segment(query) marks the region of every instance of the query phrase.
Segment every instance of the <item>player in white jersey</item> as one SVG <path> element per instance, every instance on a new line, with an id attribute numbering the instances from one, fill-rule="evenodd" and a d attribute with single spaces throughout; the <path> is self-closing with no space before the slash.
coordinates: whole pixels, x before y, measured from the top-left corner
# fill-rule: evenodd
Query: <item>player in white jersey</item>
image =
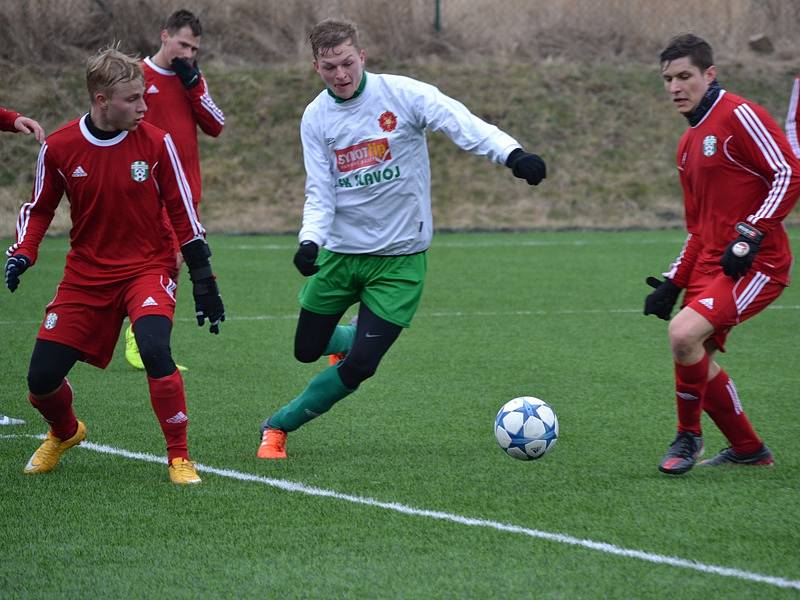
<path id="1" fill-rule="evenodd" d="M 800 75 L 794 78 L 790 95 L 790 99 L 789 106 L 785 123 L 785 132 L 793 152 L 800 159 Z"/>
<path id="2" fill-rule="evenodd" d="M 443 131 L 458 147 L 510 168 L 514 175 L 535 186 L 546 177 L 545 163 L 539 156 L 525 152 L 514 138 L 470 113 L 463 104 L 441 93 L 436 87 L 405 77 L 365 72 L 365 52 L 359 45 L 357 27 L 348 21 L 325 20 L 315 26 L 310 35 L 315 69 L 327 87 L 308 105 L 302 118 L 301 135 L 307 176 L 303 220 L 294 265 L 308 279 L 300 294 L 301 309 L 295 337 L 295 357 L 302 362 L 314 362 L 323 355 L 345 354 L 344 359 L 316 375 L 302 392 L 263 423 L 258 458 L 284 459 L 286 434 L 326 411 L 374 374 L 381 359 L 405 327 L 409 326 L 421 298 L 426 268 L 426 255 L 433 233 L 430 192 L 430 171 L 425 130 Z M 360 302 L 357 324 L 336 327 L 347 308 Z"/>

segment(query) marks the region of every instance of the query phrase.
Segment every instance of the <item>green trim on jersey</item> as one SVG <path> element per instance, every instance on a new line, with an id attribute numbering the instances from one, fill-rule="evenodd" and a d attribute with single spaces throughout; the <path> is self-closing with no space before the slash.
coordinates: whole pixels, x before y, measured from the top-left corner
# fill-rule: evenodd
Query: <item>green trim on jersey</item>
<path id="1" fill-rule="evenodd" d="M 340 104 L 356 98 L 361 95 L 366 85 L 367 77 L 367 72 L 363 70 L 362 75 L 362 79 L 352 97 L 345 99 L 337 96 L 330 88 L 326 88 L 329 95 L 334 99 L 335 103 Z"/>
<path id="2" fill-rule="evenodd" d="M 427 266 L 427 252 L 422 252 L 410 255 L 392 256 L 356 255 L 335 253 L 322 248 L 317 260 L 320 270 L 309 278 L 299 294 L 300 305 L 305 309 L 320 314 L 337 314 L 345 312 L 349 307 L 359 301 L 364 303 L 370 310 L 383 319 L 404 328 L 408 328 L 421 300 Z"/>

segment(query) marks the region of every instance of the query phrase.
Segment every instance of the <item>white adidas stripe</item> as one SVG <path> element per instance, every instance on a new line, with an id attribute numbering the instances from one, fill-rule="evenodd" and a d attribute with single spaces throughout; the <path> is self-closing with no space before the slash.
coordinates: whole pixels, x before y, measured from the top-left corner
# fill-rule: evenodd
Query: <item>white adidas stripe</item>
<path id="1" fill-rule="evenodd" d="M 754 300 L 771 279 L 760 271 L 755 274 L 742 293 L 735 297 L 735 301 L 738 315 L 741 315 Z"/>
<path id="2" fill-rule="evenodd" d="M 766 198 L 756 213 L 747 218 L 754 226 L 761 218 L 768 218 L 772 216 L 782 201 L 791 180 L 792 171 L 776 142 L 752 108 L 746 104 L 742 104 L 733 111 L 760 150 L 770 167 L 775 173 L 771 188 Z"/>
<path id="3" fill-rule="evenodd" d="M 206 232 L 200 223 L 193 205 L 193 199 L 191 189 L 185 176 L 178 154 L 171 137 L 170 134 L 165 134 L 164 140 L 173 169 L 185 209 L 193 231 L 195 238 L 200 237 Z"/>

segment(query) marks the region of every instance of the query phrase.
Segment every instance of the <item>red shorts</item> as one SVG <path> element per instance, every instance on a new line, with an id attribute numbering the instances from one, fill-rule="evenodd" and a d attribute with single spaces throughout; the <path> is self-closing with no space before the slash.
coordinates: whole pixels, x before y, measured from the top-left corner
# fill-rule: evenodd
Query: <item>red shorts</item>
<path id="1" fill-rule="evenodd" d="M 768 275 L 756 270 L 751 270 L 743 277 L 735 281 L 721 272 L 716 275 L 709 275 L 693 271 L 683 299 L 683 307 L 690 307 L 709 321 L 715 328 L 711 338 L 718 348 L 724 352 L 724 345 L 730 329 L 761 312 L 781 294 L 785 286 L 772 280 Z"/>
<path id="2" fill-rule="evenodd" d="M 167 274 L 149 273 L 111 285 L 101 286 L 77 286 L 72 283 L 62 281 L 58 286 L 55 298 L 46 308 L 44 320 L 37 335 L 37 339 L 57 342 L 79 350 L 82 354 L 81 360 L 100 368 L 105 368 L 111 360 L 124 317 L 128 316 L 132 323 L 144 315 L 162 315 L 172 320 L 174 315 L 176 283 Z"/>

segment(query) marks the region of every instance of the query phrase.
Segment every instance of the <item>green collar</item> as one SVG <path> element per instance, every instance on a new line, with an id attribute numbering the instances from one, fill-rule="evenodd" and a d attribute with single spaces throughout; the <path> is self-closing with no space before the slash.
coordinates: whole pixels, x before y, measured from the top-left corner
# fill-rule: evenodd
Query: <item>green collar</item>
<path id="1" fill-rule="evenodd" d="M 367 77 L 367 73 L 368 72 L 364 71 L 359 85 L 353 96 L 347 99 L 343 99 L 334 94 L 330 89 L 331 88 L 326 88 L 328 93 L 334 100 L 338 104 L 340 104 L 354 99 L 361 95 L 366 85 Z"/>

